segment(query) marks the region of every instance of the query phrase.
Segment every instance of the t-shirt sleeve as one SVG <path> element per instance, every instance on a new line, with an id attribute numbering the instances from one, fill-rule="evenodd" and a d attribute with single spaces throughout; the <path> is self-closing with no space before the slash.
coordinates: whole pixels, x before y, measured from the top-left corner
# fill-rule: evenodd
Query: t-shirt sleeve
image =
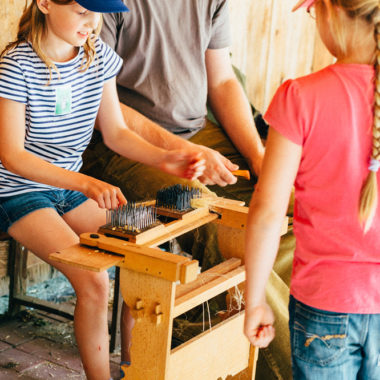
<path id="1" fill-rule="evenodd" d="M 107 13 L 103 15 L 103 24 L 100 35 L 102 40 L 114 50 L 116 51 L 117 40 L 118 28 L 118 22 L 119 14 L 117 13 Z"/>
<path id="2" fill-rule="evenodd" d="M 230 45 L 230 26 L 229 17 L 228 0 L 218 0 L 212 19 L 212 29 L 210 41 L 208 47 L 210 49 L 219 49 L 231 46 Z"/>
<path id="3" fill-rule="evenodd" d="M 279 87 L 272 100 L 264 117 L 265 121 L 274 129 L 285 137 L 298 145 L 302 145 L 305 137 L 304 128 L 305 122 L 302 113 L 302 99 L 300 95 L 299 89 L 296 81 L 292 80 L 288 80 Z"/>
<path id="4" fill-rule="evenodd" d="M 101 45 L 101 50 L 102 62 L 104 69 L 104 81 L 107 81 L 112 78 L 116 76 L 119 72 L 122 66 L 123 61 L 119 55 L 108 45 L 99 39 L 98 41 Z"/>
<path id="5" fill-rule="evenodd" d="M 23 71 L 17 61 L 11 57 L 5 55 L 0 62 L 0 97 L 16 101 L 27 105 L 28 99 L 27 85 L 26 83 Z"/>

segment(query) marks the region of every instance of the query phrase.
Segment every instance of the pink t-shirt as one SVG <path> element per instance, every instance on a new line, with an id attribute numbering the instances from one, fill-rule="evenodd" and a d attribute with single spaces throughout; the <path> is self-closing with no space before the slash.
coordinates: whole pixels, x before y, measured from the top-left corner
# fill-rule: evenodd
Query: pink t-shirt
<path id="1" fill-rule="evenodd" d="M 265 116 L 266 121 L 276 130 L 291 141 L 302 146 L 302 156 L 295 184 L 294 230 L 296 237 L 296 244 L 290 293 L 297 299 L 310 306 L 330 311 L 350 313 L 380 313 L 380 205 L 371 228 L 365 235 L 358 221 L 359 196 L 363 182 L 368 174 L 369 157 L 371 152 L 374 88 L 374 69 L 371 65 L 349 64 L 335 64 L 313 74 L 294 80 L 287 81 L 278 89 Z"/>

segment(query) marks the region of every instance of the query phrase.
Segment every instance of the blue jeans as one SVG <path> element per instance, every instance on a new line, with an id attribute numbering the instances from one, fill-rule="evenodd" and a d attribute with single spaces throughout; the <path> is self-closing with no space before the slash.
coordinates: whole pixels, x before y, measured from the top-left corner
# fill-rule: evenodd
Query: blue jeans
<path id="1" fill-rule="evenodd" d="M 68 212 L 77 207 L 88 199 L 85 195 L 77 191 L 65 190 L 55 190 L 42 191 L 35 191 L 9 197 L 0 197 L 0 231 L 7 232 L 10 226 L 17 221 L 28 214 L 40 209 L 47 208 L 54 208 L 60 216 Z"/>
<path id="2" fill-rule="evenodd" d="M 311 380 L 352 380 L 356 379 L 369 380 L 380 380 L 380 314 L 348 314 L 323 311 L 303 304 L 291 296 L 289 304 L 289 322 L 292 356 L 292 366 L 294 380 L 306 379 Z"/>

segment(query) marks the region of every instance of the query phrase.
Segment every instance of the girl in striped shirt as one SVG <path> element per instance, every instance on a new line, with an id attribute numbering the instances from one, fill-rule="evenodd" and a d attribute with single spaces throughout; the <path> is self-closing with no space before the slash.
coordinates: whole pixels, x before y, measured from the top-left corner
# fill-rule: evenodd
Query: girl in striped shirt
<path id="1" fill-rule="evenodd" d="M 7 46 L 1 57 L 0 66 L 0 229 L 8 232 L 12 237 L 59 270 L 69 279 L 77 295 L 74 324 L 77 342 L 87 379 L 110 380 L 108 349 L 107 314 L 108 294 L 108 272 L 97 273 L 78 269 L 50 261 L 48 255 L 77 243 L 79 233 L 95 230 L 105 222 L 106 209 L 116 208 L 127 201 L 118 187 L 79 173 L 82 162 L 81 156 L 90 140 L 96 119 L 106 144 L 117 153 L 177 176 L 192 179 L 196 178 L 203 172 L 203 163 L 198 154 L 180 151 L 168 151 L 152 145 L 127 128 L 120 110 L 116 89 L 115 77 L 122 65 L 121 58 L 98 38 L 101 22 L 100 12 L 118 12 L 128 10 L 121 0 L 33 0 L 20 19 L 17 40 Z"/>

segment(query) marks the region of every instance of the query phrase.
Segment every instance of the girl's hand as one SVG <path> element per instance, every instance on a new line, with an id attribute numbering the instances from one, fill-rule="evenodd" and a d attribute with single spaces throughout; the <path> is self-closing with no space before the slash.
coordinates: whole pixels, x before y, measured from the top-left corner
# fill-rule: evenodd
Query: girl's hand
<path id="1" fill-rule="evenodd" d="M 88 176 L 84 176 L 85 178 L 82 193 L 88 197 L 96 201 L 99 207 L 109 209 L 115 209 L 119 206 L 128 203 L 126 199 L 119 188 L 107 183 Z"/>
<path id="2" fill-rule="evenodd" d="M 165 152 L 162 162 L 159 164 L 159 168 L 165 172 L 180 177 L 185 178 L 189 180 L 194 180 L 201 176 L 205 169 L 205 162 L 201 153 L 197 152 L 192 152 L 180 150 L 174 150 Z"/>
<path id="3" fill-rule="evenodd" d="M 264 303 L 251 309 L 246 309 L 245 313 L 244 332 L 247 337 L 252 345 L 261 348 L 267 347 L 273 339 L 275 335 L 275 330 L 273 326 L 274 321 L 274 317 L 271 309 L 268 305 Z"/>

